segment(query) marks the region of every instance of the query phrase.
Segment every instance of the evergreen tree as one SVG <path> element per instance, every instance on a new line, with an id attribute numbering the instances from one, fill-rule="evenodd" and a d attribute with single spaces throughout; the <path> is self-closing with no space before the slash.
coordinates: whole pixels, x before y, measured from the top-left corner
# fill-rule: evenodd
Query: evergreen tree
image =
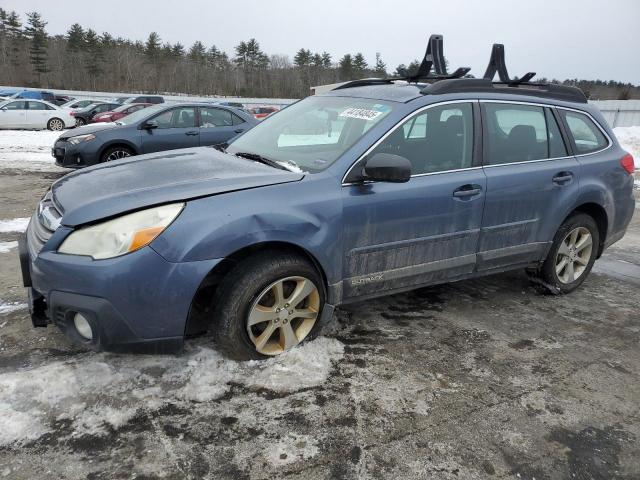
<path id="1" fill-rule="evenodd" d="M 5 24 L 6 33 L 9 47 L 9 62 L 12 68 L 16 68 L 20 66 L 22 62 L 21 55 L 21 48 L 24 38 L 21 21 L 18 15 L 15 11 L 11 11 L 8 15 Z"/>
<path id="2" fill-rule="evenodd" d="M 202 64 L 206 63 L 207 55 L 206 49 L 201 41 L 196 41 L 192 46 L 189 51 L 188 55 L 189 59 L 198 64 Z"/>
<path id="3" fill-rule="evenodd" d="M 172 55 L 176 58 L 180 58 L 184 57 L 185 53 L 184 46 L 180 43 L 178 42 L 172 46 Z"/>
<path id="4" fill-rule="evenodd" d="M 45 29 L 47 22 L 44 21 L 39 13 L 35 12 L 27 13 L 28 22 L 25 31 L 26 38 L 29 40 L 29 60 L 38 78 L 38 84 L 41 84 L 41 75 L 48 72 L 47 61 L 47 35 Z"/>
<path id="5" fill-rule="evenodd" d="M 144 52 L 145 56 L 150 63 L 156 65 L 160 56 L 161 50 L 161 40 L 159 36 L 156 32 L 151 32 L 145 44 L 144 48 Z"/>
<path id="6" fill-rule="evenodd" d="M 383 78 L 387 76 L 386 68 L 386 64 L 382 61 L 381 55 L 378 51 L 376 54 L 376 62 L 374 68 L 375 74 Z"/>
<path id="7" fill-rule="evenodd" d="M 87 29 L 85 33 L 85 65 L 86 71 L 92 82 L 91 87 L 95 90 L 97 77 L 103 72 L 103 64 L 104 54 L 99 37 L 95 31 L 91 29 Z"/>
<path id="8" fill-rule="evenodd" d="M 354 71 L 353 59 L 351 54 L 346 54 L 339 60 L 339 67 L 340 75 L 342 80 L 349 80 L 353 79 Z"/>
<path id="9" fill-rule="evenodd" d="M 84 30 L 80 24 L 74 23 L 67 32 L 66 36 L 67 40 L 67 50 L 71 52 L 75 52 L 82 51 L 85 47 L 85 34 Z"/>
<path id="10" fill-rule="evenodd" d="M 365 70 L 368 68 L 368 64 L 364 58 L 363 54 L 358 52 L 354 55 L 353 60 L 353 66 L 354 74 L 358 77 L 364 74 Z"/>
<path id="11" fill-rule="evenodd" d="M 298 68 L 302 68 L 307 67 L 311 64 L 312 56 L 311 51 L 307 49 L 301 48 L 294 57 L 294 63 Z"/>
<path id="12" fill-rule="evenodd" d="M 323 52 L 321 56 L 322 58 L 322 64 L 323 68 L 327 68 L 325 69 L 331 68 L 332 64 L 332 59 L 331 55 L 327 52 Z"/>

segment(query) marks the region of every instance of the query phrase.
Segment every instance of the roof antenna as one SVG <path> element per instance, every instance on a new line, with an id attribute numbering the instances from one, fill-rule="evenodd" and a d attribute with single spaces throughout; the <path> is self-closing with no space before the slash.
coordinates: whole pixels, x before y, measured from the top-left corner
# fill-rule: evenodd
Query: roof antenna
<path id="1" fill-rule="evenodd" d="M 484 75 L 483 78 L 492 81 L 497 71 L 500 81 L 501 82 L 510 85 L 517 85 L 528 82 L 535 76 L 536 72 L 527 72 L 522 78 L 516 79 L 510 78 L 506 67 L 505 59 L 504 44 L 493 44 L 490 60 Z"/>
<path id="2" fill-rule="evenodd" d="M 426 52 L 420 65 L 415 74 L 407 76 L 407 81 L 412 82 L 416 82 L 421 79 L 432 79 L 436 80 L 445 79 L 458 78 L 462 77 L 470 71 L 470 68 L 463 67 L 458 69 L 451 74 L 447 74 L 446 64 L 443 52 L 443 36 L 437 34 L 430 36 Z M 436 72 L 431 76 L 432 67 Z"/>

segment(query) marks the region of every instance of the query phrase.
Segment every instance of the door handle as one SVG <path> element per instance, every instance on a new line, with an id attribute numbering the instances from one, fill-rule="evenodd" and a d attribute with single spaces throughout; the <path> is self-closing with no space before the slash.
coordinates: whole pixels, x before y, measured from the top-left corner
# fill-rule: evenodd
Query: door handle
<path id="1" fill-rule="evenodd" d="M 453 196 L 457 198 L 465 198 L 479 195 L 482 191 L 481 186 L 468 184 L 457 188 L 453 193 Z"/>
<path id="2" fill-rule="evenodd" d="M 189 131 L 185 133 L 185 135 L 190 136 L 194 136 L 199 134 L 199 132 L 197 131 Z"/>
<path id="3" fill-rule="evenodd" d="M 245 130 L 243 129 L 237 129 L 233 132 L 240 134 L 238 133 L 241 133 Z"/>
<path id="4" fill-rule="evenodd" d="M 552 179 L 553 182 L 559 185 L 562 185 L 571 181 L 574 175 L 570 172 L 558 172 Z"/>

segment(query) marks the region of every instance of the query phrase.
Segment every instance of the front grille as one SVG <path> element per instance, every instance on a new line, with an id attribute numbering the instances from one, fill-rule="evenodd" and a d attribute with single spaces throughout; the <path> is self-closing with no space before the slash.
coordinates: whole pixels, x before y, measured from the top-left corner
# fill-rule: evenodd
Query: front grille
<path id="1" fill-rule="evenodd" d="M 50 190 L 41 201 L 32 217 L 27 230 L 27 242 L 32 254 L 37 255 L 42 249 L 45 244 L 51 237 L 58 226 L 61 218 L 61 214 L 55 206 L 51 198 Z"/>

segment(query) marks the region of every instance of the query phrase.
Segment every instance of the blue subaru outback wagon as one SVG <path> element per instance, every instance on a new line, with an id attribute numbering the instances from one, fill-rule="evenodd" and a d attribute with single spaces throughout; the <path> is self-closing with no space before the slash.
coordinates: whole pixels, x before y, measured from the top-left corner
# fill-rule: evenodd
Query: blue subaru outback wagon
<path id="1" fill-rule="evenodd" d="M 633 159 L 621 148 L 603 118 L 578 89 L 549 85 L 523 86 L 461 78 L 419 83 L 384 80 L 356 81 L 326 93 L 304 99 L 270 117 L 223 148 L 200 147 L 149 154 L 87 168 L 59 179 L 41 200 L 21 245 L 21 264 L 35 326 L 57 325 L 72 339 L 96 349 L 166 351 L 181 347 L 185 336 L 210 331 L 219 349 L 233 358 L 246 359 L 277 355 L 314 336 L 338 305 L 433 284 L 461 280 L 514 269 L 526 269 L 536 281 L 556 293 L 569 293 L 583 282 L 603 250 L 623 236 L 634 211 L 632 191 Z"/>

